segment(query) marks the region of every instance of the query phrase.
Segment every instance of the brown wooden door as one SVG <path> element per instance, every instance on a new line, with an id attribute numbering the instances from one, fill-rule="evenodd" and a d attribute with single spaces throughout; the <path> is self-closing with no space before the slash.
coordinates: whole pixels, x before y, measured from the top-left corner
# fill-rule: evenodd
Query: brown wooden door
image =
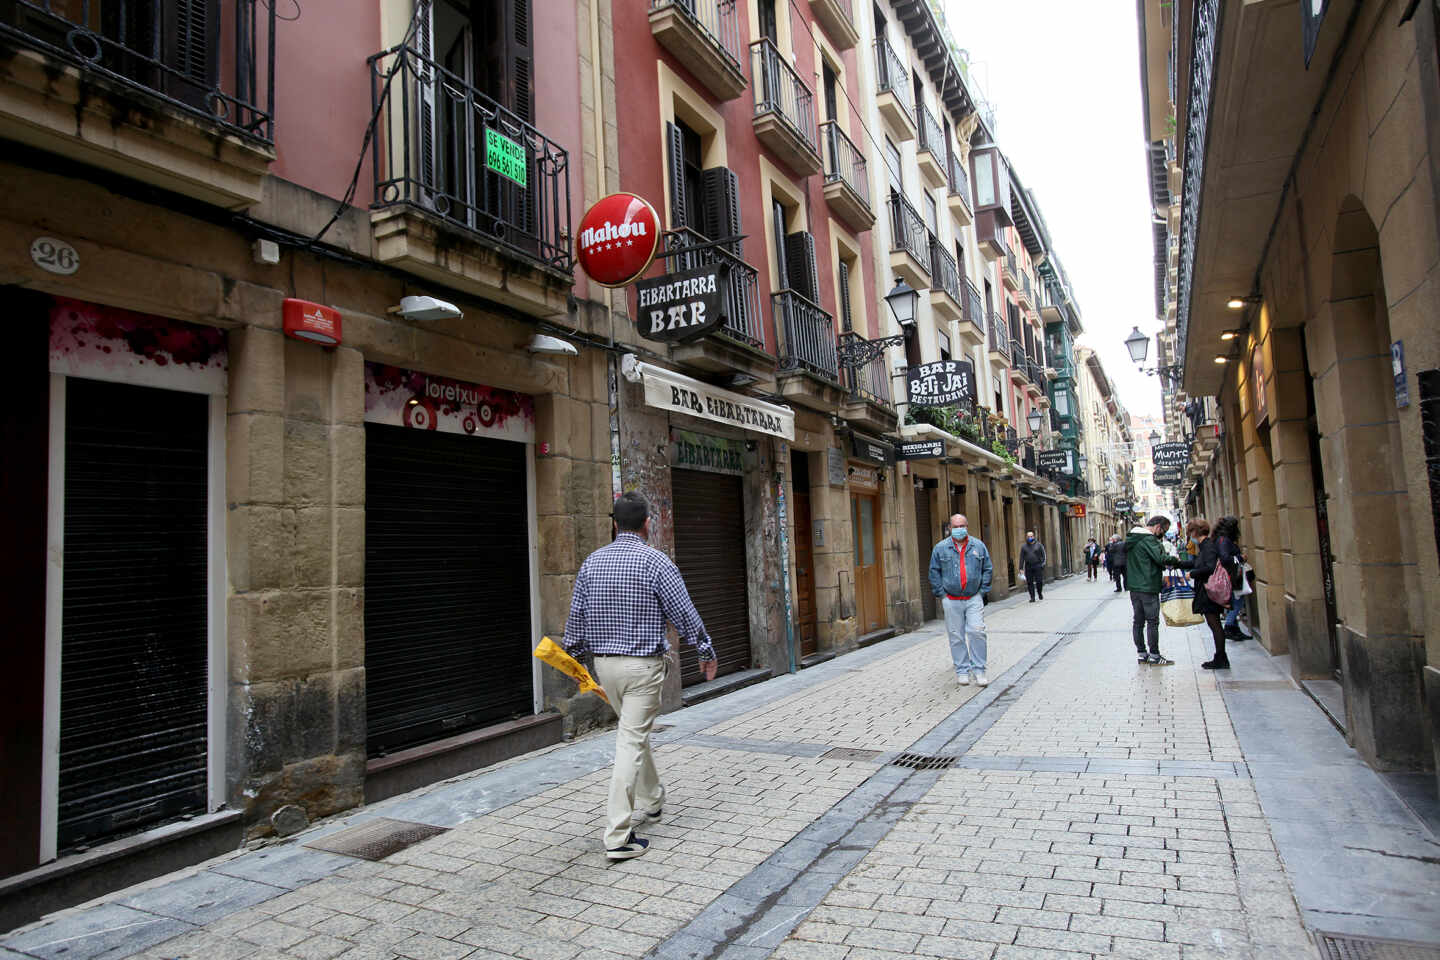
<path id="1" fill-rule="evenodd" d="M 796 488 L 794 495 L 794 559 L 796 567 L 796 587 L 794 611 L 796 641 L 801 657 L 812 655 L 818 651 L 816 599 L 814 585 L 814 576 L 811 509 L 809 491 Z"/>
<path id="2" fill-rule="evenodd" d="M 936 601 L 928 586 L 931 549 L 938 538 L 936 530 L 932 528 L 930 497 L 930 490 L 922 486 L 914 488 L 915 506 L 919 581 L 922 585 L 921 596 L 923 619 L 927 621 L 936 618 Z"/>
<path id="3" fill-rule="evenodd" d="M 880 514 L 878 498 L 872 495 L 852 494 L 852 528 L 854 532 L 854 548 L 857 630 L 862 635 L 883 628 L 887 623 L 884 601 L 884 578 L 880 528 Z"/>

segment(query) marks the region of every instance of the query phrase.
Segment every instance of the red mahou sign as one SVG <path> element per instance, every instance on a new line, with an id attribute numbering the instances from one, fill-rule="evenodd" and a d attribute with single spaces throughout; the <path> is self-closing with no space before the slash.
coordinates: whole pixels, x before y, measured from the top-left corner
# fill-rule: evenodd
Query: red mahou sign
<path id="1" fill-rule="evenodd" d="M 618 193 L 602 198 L 589 208 L 580 222 L 577 232 L 577 259 L 584 272 L 596 282 L 609 287 L 624 286 L 636 280 L 649 268 L 658 248 L 660 229 L 659 217 L 653 207 L 641 197 L 628 193 Z"/>

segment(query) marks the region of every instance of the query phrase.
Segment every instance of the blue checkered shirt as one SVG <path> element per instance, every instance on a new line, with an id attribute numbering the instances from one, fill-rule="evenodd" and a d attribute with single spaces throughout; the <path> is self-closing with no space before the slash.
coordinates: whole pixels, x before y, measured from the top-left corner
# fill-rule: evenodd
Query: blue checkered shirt
<path id="1" fill-rule="evenodd" d="M 562 644 L 575 659 L 583 660 L 586 655 L 654 657 L 663 655 L 668 649 L 664 622 L 673 622 L 681 640 L 697 647 L 701 661 L 716 659 L 713 646 L 676 566 L 663 552 L 649 546 L 635 533 L 620 533 L 613 542 L 592 553 L 583 563 L 575 581 L 572 602 Z"/>

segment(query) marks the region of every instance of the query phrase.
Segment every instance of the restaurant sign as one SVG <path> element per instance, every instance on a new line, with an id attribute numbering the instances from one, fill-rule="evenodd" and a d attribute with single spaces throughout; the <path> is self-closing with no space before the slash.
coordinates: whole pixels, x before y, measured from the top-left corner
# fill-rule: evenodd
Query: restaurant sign
<path id="1" fill-rule="evenodd" d="M 729 271 L 728 264 L 718 262 L 697 268 L 636 282 L 637 300 L 636 324 L 641 336 L 656 341 L 682 342 L 701 338 L 722 324 L 726 318 L 724 303 Z"/>
<path id="2" fill-rule="evenodd" d="M 1073 451 L 1067 450 L 1055 450 L 1053 451 L 1040 451 L 1037 457 L 1038 469 L 1064 473 L 1068 475 L 1074 475 L 1073 458 Z"/>
<path id="3" fill-rule="evenodd" d="M 949 406 L 959 403 L 972 402 L 976 399 L 973 365 L 967 361 L 945 360 L 908 367 L 906 373 L 909 401 L 912 406 L 930 407 Z"/>
<path id="4" fill-rule="evenodd" d="M 853 454 L 856 458 L 879 464 L 895 463 L 895 451 L 893 446 L 887 443 L 870 439 L 857 434 L 853 438 Z"/>
<path id="5" fill-rule="evenodd" d="M 672 430 L 671 467 L 738 476 L 743 474 L 743 459 L 744 447 L 742 441 L 685 430 Z"/>
<path id="6" fill-rule="evenodd" d="M 1156 485 L 1164 487 L 1179 486 L 1184 478 L 1184 467 L 1160 467 L 1156 466 L 1153 475 L 1153 480 Z"/>
<path id="7" fill-rule="evenodd" d="M 1177 469 L 1182 471 L 1188 466 L 1191 456 L 1191 443 L 1177 441 L 1157 444 L 1152 447 L 1152 459 L 1154 467 L 1157 473 L 1162 469 Z"/>
<path id="8" fill-rule="evenodd" d="M 897 455 L 897 460 L 909 460 L 926 459 L 943 457 L 945 453 L 944 441 L 938 440 L 930 440 L 926 441 L 915 441 L 902 443 L 898 446 Z"/>

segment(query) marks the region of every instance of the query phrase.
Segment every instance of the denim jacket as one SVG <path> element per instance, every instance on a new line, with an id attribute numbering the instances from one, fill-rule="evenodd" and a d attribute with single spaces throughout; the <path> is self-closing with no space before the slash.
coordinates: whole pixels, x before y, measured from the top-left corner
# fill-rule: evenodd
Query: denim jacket
<path id="1" fill-rule="evenodd" d="M 949 535 L 933 547 L 929 569 L 930 585 L 935 596 L 945 596 L 968 597 L 989 592 L 992 578 L 992 562 L 988 550 L 983 542 L 971 535 L 964 544 L 955 543 Z M 966 584 L 962 591 L 957 546 L 965 550 Z"/>

